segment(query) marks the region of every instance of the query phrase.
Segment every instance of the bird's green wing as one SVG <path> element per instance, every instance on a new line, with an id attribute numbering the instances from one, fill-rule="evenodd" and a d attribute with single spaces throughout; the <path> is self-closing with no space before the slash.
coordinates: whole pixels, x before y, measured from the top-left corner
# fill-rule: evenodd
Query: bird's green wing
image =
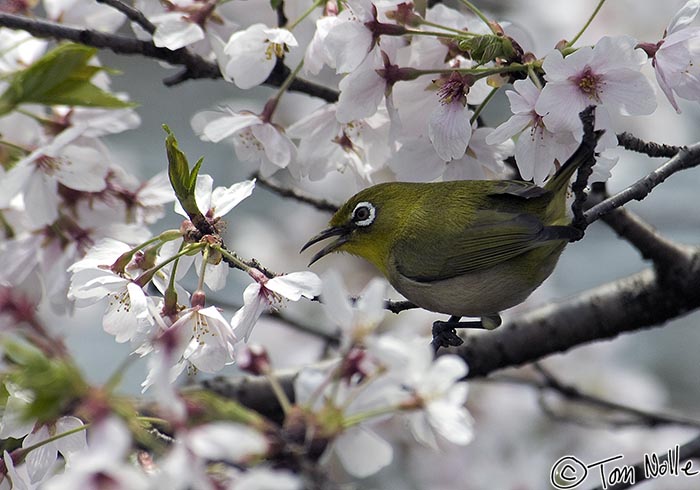
<path id="1" fill-rule="evenodd" d="M 455 218 L 445 217 L 446 226 L 441 229 L 441 237 L 420 230 L 398 241 L 393 251 L 395 262 L 400 273 L 407 277 L 420 282 L 428 282 L 445 279 L 490 268 L 553 240 L 567 239 L 565 227 L 546 227 L 535 215 L 499 210 L 479 209 L 470 217 L 468 226 L 462 227 L 448 225 Z"/>

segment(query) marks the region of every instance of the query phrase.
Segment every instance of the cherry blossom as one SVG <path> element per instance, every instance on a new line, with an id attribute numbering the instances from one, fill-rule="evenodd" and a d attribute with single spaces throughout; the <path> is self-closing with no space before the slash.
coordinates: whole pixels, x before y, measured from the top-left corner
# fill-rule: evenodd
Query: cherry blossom
<path id="1" fill-rule="evenodd" d="M 364 342 L 366 337 L 373 334 L 384 318 L 386 312 L 384 305 L 387 285 L 384 279 L 376 278 L 369 282 L 356 301 L 349 300 L 349 295 L 339 274 L 335 271 L 330 271 L 322 277 L 324 285 L 322 299 L 325 313 L 340 329 L 345 346 Z"/>
<path id="2" fill-rule="evenodd" d="M 472 419 L 464 406 L 467 395 L 467 384 L 459 381 L 467 374 L 466 363 L 457 355 L 447 355 L 434 359 L 432 349 L 420 338 L 405 340 L 394 336 L 384 335 L 370 343 L 370 350 L 388 370 L 388 376 L 395 377 L 406 391 L 403 403 L 407 408 L 415 405 L 416 411 L 408 414 L 412 432 L 418 441 L 437 449 L 436 434 L 455 444 L 468 444 L 473 436 Z"/>
<path id="3" fill-rule="evenodd" d="M 513 86 L 515 90 L 506 92 L 513 114 L 508 121 L 504 122 L 485 138 L 485 142 L 492 145 L 505 142 L 514 136 L 519 135 L 515 144 L 515 159 L 522 178 L 526 180 L 533 180 L 535 184 L 542 185 L 545 180 L 555 169 L 555 162 L 564 162 L 571 155 L 578 145 L 572 133 L 567 131 L 553 133 L 547 127 L 542 117 L 536 112 L 535 107 L 541 92 L 530 79 L 516 81 Z"/>
<path id="4" fill-rule="evenodd" d="M 198 175 L 195 190 L 195 199 L 200 212 L 216 227 L 223 216 L 245 199 L 251 195 L 255 185 L 255 179 L 232 184 L 229 188 L 221 186 L 213 188 L 213 180 L 210 175 Z M 215 263 L 207 262 L 204 278 L 205 283 L 211 290 L 216 291 L 221 289 L 225 286 L 229 270 L 228 265 L 219 260 Z M 194 262 L 197 275 L 201 274 L 202 255 L 197 255 Z M 188 269 L 193 262 L 184 258 L 181 262 L 181 275 Z M 185 217 L 188 215 L 177 200 L 175 206 L 175 212 Z"/>
<path id="5" fill-rule="evenodd" d="M 684 99 L 696 101 L 700 100 L 700 69 L 697 64 L 700 57 L 700 27 L 690 25 L 696 17 L 700 8 L 700 0 L 689 0 L 675 15 L 666 29 L 663 39 L 654 45 L 643 43 L 638 45 L 650 54 L 658 84 L 677 113 L 681 112 L 673 93 Z"/>
<path id="6" fill-rule="evenodd" d="M 264 24 L 253 24 L 246 29 L 233 34 L 224 48 L 224 52 L 228 57 L 225 69 L 226 75 L 231 78 L 239 88 L 248 89 L 256 86 L 264 82 L 272 71 L 278 58 L 282 58 L 289 49 L 298 45 L 294 36 L 289 30 L 278 28 L 270 28 Z"/>
<path id="7" fill-rule="evenodd" d="M 139 470 L 125 460 L 131 446 L 131 436 L 123 421 L 113 416 L 93 424 L 88 433 L 88 443 L 86 448 L 74 454 L 73 464 L 66 468 L 65 473 L 58 475 L 46 482 L 42 488 L 49 490 L 72 490 L 78 488 L 92 488 L 104 486 L 117 490 L 138 490 L 150 488 L 147 477 Z"/>
<path id="8" fill-rule="evenodd" d="M 321 281 L 316 275 L 309 271 L 295 272 L 270 278 L 255 269 L 251 269 L 247 272 L 256 280 L 246 288 L 243 294 L 244 305 L 235 313 L 231 321 L 237 336 L 247 341 L 257 320 L 266 308 L 279 305 L 283 298 L 293 301 L 297 301 L 302 297 L 313 298 L 321 294 Z"/>
<path id="9" fill-rule="evenodd" d="M 578 114 L 589 105 L 601 105 L 609 110 L 616 111 L 624 115 L 649 115 L 656 109 L 656 100 L 653 88 L 648 80 L 640 71 L 645 59 L 645 53 L 640 49 L 635 49 L 636 42 L 628 37 L 609 37 L 605 36 L 594 47 L 583 47 L 564 58 L 561 52 L 557 50 L 551 52 L 545 59 L 543 66 L 547 82 L 536 104 L 536 112 L 542 116 L 547 127 L 552 131 L 570 131 L 580 134 L 582 130 Z"/>
<path id="10" fill-rule="evenodd" d="M 191 308 L 184 310 L 170 328 L 189 340 L 182 354 L 182 359 L 201 371 L 212 373 L 220 371 L 223 367 L 235 363 L 234 345 L 237 339 L 231 324 L 224 319 L 219 309 L 214 306 L 205 307 L 196 305 Z"/>
<path id="11" fill-rule="evenodd" d="M 106 298 L 110 300 L 102 320 L 105 331 L 115 336 L 117 342 L 122 342 L 138 340 L 149 332 L 154 325 L 154 320 L 149 307 L 149 300 L 141 286 L 133 281 L 140 270 L 134 262 L 123 271 L 115 271 L 112 267 L 120 256 L 132 250 L 128 244 L 112 239 L 104 239 L 93 247 L 83 259 L 70 266 L 68 270 L 72 275 L 68 294 L 71 299 L 76 300 L 76 305 L 80 307 L 89 305 Z"/>
<path id="12" fill-rule="evenodd" d="M 385 161 L 392 149 L 388 143 L 389 121 L 385 110 L 382 106 L 372 117 L 342 123 L 336 118 L 337 104 L 327 104 L 291 125 L 286 132 L 291 138 L 300 138 L 298 156 L 291 169 L 292 173 L 317 181 L 334 171 L 343 172 L 350 170 L 357 176 L 358 184 L 363 185 L 370 181 L 371 175 L 379 166 L 375 163 Z"/>
<path id="13" fill-rule="evenodd" d="M 80 431 L 44 444 L 28 453 L 26 459 L 26 467 L 32 483 L 43 480 L 56 465 L 58 453 L 66 460 L 66 464 L 71 464 L 74 454 L 84 449 L 86 445 L 85 431 Z M 22 442 L 22 447 L 27 448 L 48 439 L 53 436 L 83 427 L 83 423 L 79 418 L 65 415 L 49 426 L 43 425 L 27 435 Z"/>
<path id="14" fill-rule="evenodd" d="M 290 165 L 296 159 L 296 148 L 286 135 L 283 130 L 259 115 L 246 111 L 236 112 L 230 108 L 225 108 L 226 112 L 206 111 L 196 114 L 191 121 L 194 130 L 204 141 L 219 142 L 225 139 L 231 138 L 238 158 L 244 161 L 250 161 L 259 165 L 260 172 L 263 177 L 268 177 L 277 171 Z"/>
<path id="15" fill-rule="evenodd" d="M 468 87 L 461 75 L 455 73 L 440 89 L 438 93 L 440 103 L 430 116 L 429 125 L 429 137 L 439 157 L 446 161 L 462 157 L 465 153 L 471 137 L 472 129 L 471 118 L 473 114 L 467 107 L 466 95 Z"/>

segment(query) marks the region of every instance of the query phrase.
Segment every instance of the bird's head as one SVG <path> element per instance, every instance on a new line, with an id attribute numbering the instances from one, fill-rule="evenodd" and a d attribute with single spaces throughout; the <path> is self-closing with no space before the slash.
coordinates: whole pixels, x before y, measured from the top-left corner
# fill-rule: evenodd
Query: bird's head
<path id="1" fill-rule="evenodd" d="M 405 203 L 405 190 L 400 183 L 387 183 L 373 186 L 359 192 L 342 205 L 330 220 L 328 227 L 312 238 L 302 247 L 302 252 L 312 245 L 330 238 L 335 238 L 311 258 L 310 265 L 331 252 L 347 252 L 361 257 L 369 261 L 385 273 L 390 250 L 403 226 L 402 217 L 406 217 L 406 209 L 411 203 Z"/>

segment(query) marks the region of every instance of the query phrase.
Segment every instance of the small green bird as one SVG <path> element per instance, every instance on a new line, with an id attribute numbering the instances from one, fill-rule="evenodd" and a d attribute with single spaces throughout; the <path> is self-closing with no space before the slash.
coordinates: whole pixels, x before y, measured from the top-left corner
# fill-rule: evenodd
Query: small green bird
<path id="1" fill-rule="evenodd" d="M 435 322 L 433 330 L 434 346 L 458 345 L 462 342 L 453 327 L 474 326 L 491 329 L 501 325 L 500 312 L 524 301 L 552 272 L 566 243 L 582 236 L 581 230 L 573 227 L 566 211 L 566 195 L 572 175 L 586 161 L 592 158 L 595 144 L 582 144 L 563 166 L 541 187 L 529 182 L 510 180 L 471 180 L 430 183 L 391 182 L 375 185 L 359 192 L 342 205 L 329 222 L 329 227 L 308 241 L 301 251 L 322 240 L 333 237 L 338 237 L 315 254 L 309 265 L 332 252 L 346 252 L 367 259 L 383 273 L 395 289 L 413 303 L 427 310 L 452 315 L 448 322 Z M 462 316 L 481 317 L 481 322 L 458 322 Z"/>

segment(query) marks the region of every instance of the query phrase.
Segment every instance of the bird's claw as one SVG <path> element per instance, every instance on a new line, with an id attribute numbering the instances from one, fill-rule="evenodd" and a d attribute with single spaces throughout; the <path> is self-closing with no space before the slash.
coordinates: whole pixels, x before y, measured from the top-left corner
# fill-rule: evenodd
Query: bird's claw
<path id="1" fill-rule="evenodd" d="M 441 347 L 455 347 L 464 343 L 463 339 L 457 334 L 456 330 L 451 322 L 437 321 L 433 323 L 432 333 L 433 339 L 431 343 L 436 352 Z"/>

